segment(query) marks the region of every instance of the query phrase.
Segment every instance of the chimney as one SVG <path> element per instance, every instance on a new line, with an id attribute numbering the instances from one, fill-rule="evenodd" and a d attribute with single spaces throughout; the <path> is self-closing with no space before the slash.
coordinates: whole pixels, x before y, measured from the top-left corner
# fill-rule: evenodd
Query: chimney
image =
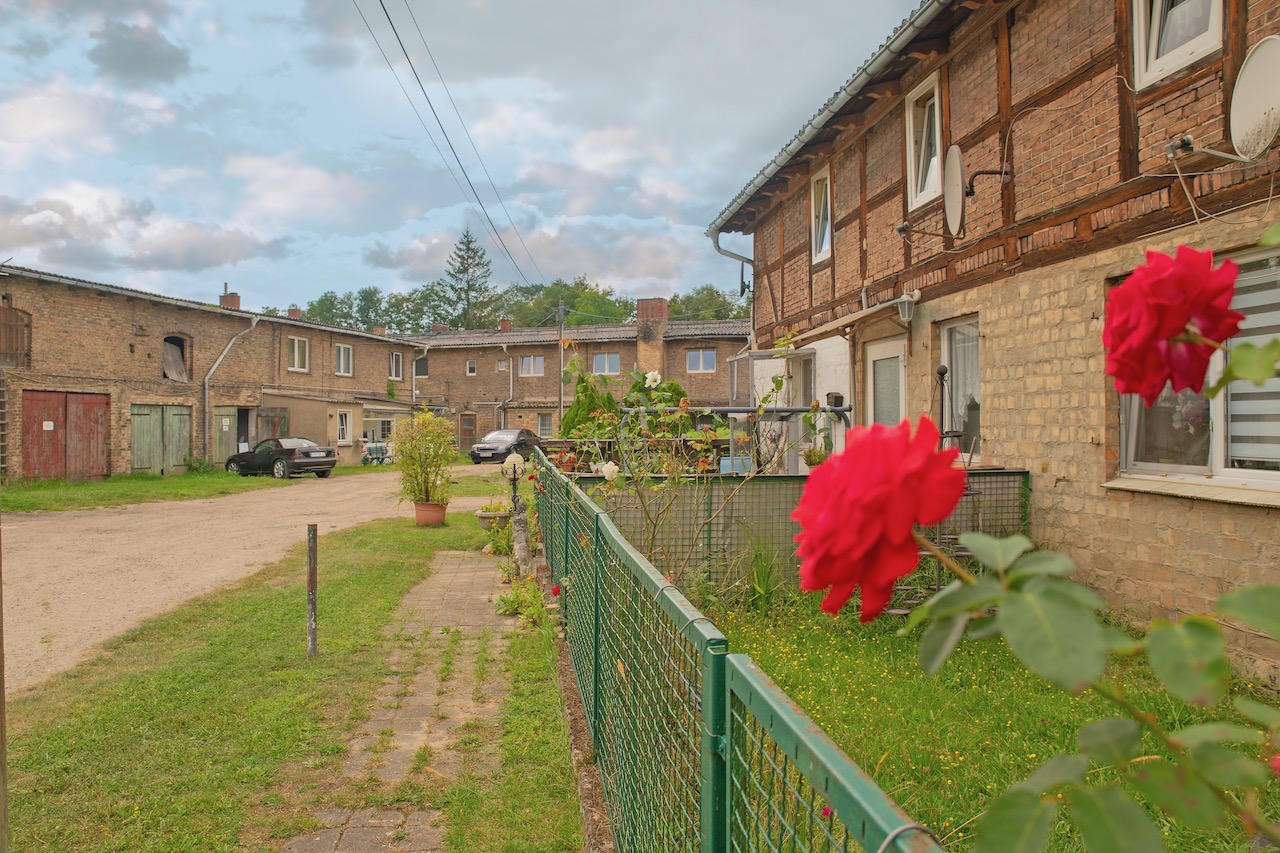
<path id="1" fill-rule="evenodd" d="M 223 308 L 233 310 L 241 310 L 240 297 L 238 293 L 229 292 L 229 287 L 228 283 L 224 282 L 224 292 L 220 297 L 219 305 Z"/>
<path id="2" fill-rule="evenodd" d="M 298 307 L 294 306 L 288 309 L 287 313 L 288 319 L 301 319 L 302 315 L 302 309 Z"/>
<path id="3" fill-rule="evenodd" d="M 664 297 L 637 299 L 637 365 L 639 370 L 646 373 L 655 370 L 665 376 L 666 372 L 665 343 L 664 339 L 669 317 L 669 304 Z"/>
<path id="4" fill-rule="evenodd" d="M 511 320 L 505 318 L 500 320 L 499 325 L 499 332 L 510 332 L 512 328 Z"/>
<path id="5" fill-rule="evenodd" d="M 432 324 L 431 328 L 431 332 L 436 333 L 448 332 L 450 329 L 449 325 L 445 324 Z"/>
<path id="6" fill-rule="evenodd" d="M 374 326 L 371 330 L 373 334 L 378 335 L 385 335 L 387 329 L 383 326 Z"/>
<path id="7" fill-rule="evenodd" d="M 668 302 L 665 298 L 658 297 L 654 298 L 637 299 L 637 321 L 652 320 L 665 320 L 669 318 L 669 307 Z"/>

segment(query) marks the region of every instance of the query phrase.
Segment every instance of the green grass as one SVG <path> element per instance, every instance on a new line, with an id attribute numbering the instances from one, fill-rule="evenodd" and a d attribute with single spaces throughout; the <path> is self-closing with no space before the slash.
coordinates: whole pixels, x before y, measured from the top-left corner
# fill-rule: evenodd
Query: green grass
<path id="1" fill-rule="evenodd" d="M 208 498 L 260 489 L 285 487 L 289 483 L 268 477 L 239 477 L 220 470 L 164 476 L 151 474 L 116 475 L 99 481 L 72 483 L 62 480 L 24 481 L 6 485 L 0 488 L 0 511 L 16 512 L 73 510 L 151 502 Z"/>
<path id="2" fill-rule="evenodd" d="M 322 537 L 320 551 L 318 658 L 305 656 L 305 552 L 300 548 L 280 563 L 229 589 L 197 599 L 112 641 L 101 656 L 9 702 L 9 764 L 12 849 L 28 851 L 213 851 L 238 849 L 242 838 L 283 837 L 311 826 L 305 814 L 279 810 L 277 785 L 282 774 L 302 790 L 321 785 L 343 753 L 349 726 L 366 714 L 374 691 L 388 675 L 384 662 L 393 639 L 382 633 L 403 594 L 427 574 L 431 557 L 438 548 L 477 548 L 484 540 L 474 519 L 463 515 L 439 529 L 421 529 L 408 520 L 381 521 Z M 389 794 L 390 802 L 412 801 L 418 794 L 408 789 Z"/>
<path id="3" fill-rule="evenodd" d="M 972 840 L 973 821 L 995 796 L 1028 775 L 1055 752 L 1075 752 L 1075 733 L 1089 721 L 1115 715 L 1109 705 L 1092 694 L 1075 697 L 1051 687 L 1026 671 L 999 640 L 963 643 L 935 678 L 927 676 L 917 664 L 920 633 L 898 638 L 899 621 L 887 618 L 861 626 L 854 614 L 834 619 L 818 610 L 816 596 L 790 600 L 770 614 L 741 609 L 714 612 L 714 621 L 729 638 L 731 651 L 747 653 L 912 817 L 936 830 L 948 850 L 964 850 Z M 1169 729 L 1204 720 L 1203 713 L 1161 693 L 1146 666 L 1132 664 L 1126 676 L 1127 693 Z M 1176 826 L 1154 813 L 1169 851 L 1235 851 L 1249 849 L 1238 823 L 1218 831 L 1194 831 Z M 1082 848 L 1060 814 L 1051 850 L 1074 851 Z M 1273 781 L 1263 799 L 1264 810 L 1280 816 L 1280 785 Z M 1148 741 L 1150 754 L 1159 751 Z"/>

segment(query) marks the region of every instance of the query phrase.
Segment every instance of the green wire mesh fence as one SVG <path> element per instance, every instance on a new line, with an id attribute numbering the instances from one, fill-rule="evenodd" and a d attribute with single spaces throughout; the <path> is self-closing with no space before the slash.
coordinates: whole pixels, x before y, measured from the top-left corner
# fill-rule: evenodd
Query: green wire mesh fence
<path id="1" fill-rule="evenodd" d="M 865 849 L 871 853 L 940 850 L 929 831 L 915 825 L 744 655 L 728 655 L 726 638 L 620 531 L 608 513 L 538 453 L 538 515 L 541 538 L 554 583 L 561 586 L 566 637 L 595 750 L 615 838 L 621 853 L 707 853 L 765 851 L 844 853 Z"/>

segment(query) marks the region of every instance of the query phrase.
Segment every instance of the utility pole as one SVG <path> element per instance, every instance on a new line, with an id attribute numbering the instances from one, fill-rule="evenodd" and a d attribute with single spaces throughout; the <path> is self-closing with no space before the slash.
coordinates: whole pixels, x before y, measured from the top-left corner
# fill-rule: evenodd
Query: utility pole
<path id="1" fill-rule="evenodd" d="M 559 301 L 557 314 L 559 326 L 559 333 L 558 344 L 560 367 L 560 382 L 558 386 L 558 401 L 559 419 L 558 424 L 562 424 L 564 413 L 564 396 L 563 392 L 564 386 L 563 378 L 565 365 L 564 360 L 564 331 L 565 311 L 563 297 Z"/>

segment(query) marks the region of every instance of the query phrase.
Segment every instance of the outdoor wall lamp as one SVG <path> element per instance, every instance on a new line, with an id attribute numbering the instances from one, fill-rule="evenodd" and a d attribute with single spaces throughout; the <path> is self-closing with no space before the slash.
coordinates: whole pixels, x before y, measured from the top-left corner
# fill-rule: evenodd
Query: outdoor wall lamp
<path id="1" fill-rule="evenodd" d="M 913 319 L 915 304 L 920 300 L 920 291 L 917 289 L 906 293 L 893 302 L 896 306 L 899 318 L 904 323 L 909 323 Z"/>

